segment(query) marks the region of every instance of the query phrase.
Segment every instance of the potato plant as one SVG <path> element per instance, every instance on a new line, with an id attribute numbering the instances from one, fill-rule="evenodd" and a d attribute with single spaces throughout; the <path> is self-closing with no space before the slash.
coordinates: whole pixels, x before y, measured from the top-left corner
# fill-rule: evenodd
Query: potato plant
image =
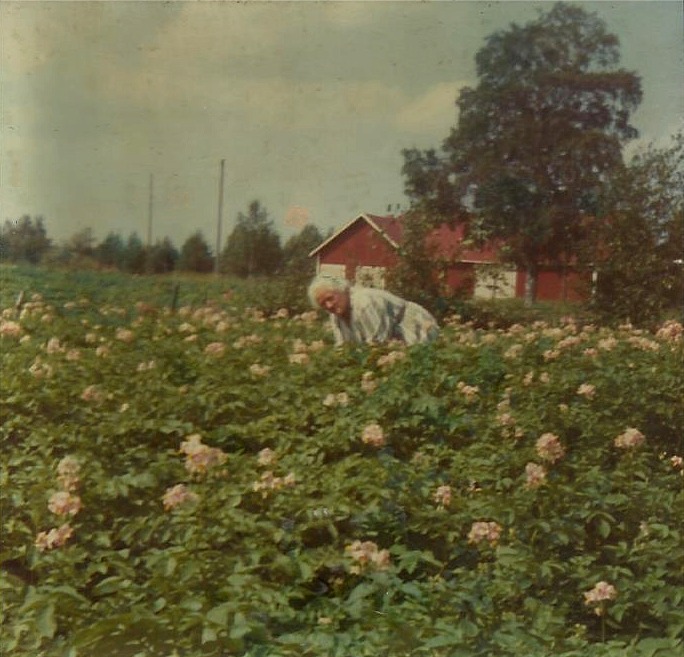
<path id="1" fill-rule="evenodd" d="M 6 299 L 0 322 L 2 362 L 2 466 L 2 654 L 7 656 L 92 657 L 308 656 L 312 657 L 669 656 L 681 653 L 684 627 L 682 526 L 682 325 L 671 321 L 654 333 L 565 322 L 515 325 L 506 330 L 481 330 L 450 317 L 436 343 L 425 346 L 333 347 L 322 317 L 314 312 L 259 312 L 232 295 L 213 294 L 172 310 L 130 294 L 102 301 L 97 287 L 75 285 L 52 297 L 29 294 L 19 309 Z"/>

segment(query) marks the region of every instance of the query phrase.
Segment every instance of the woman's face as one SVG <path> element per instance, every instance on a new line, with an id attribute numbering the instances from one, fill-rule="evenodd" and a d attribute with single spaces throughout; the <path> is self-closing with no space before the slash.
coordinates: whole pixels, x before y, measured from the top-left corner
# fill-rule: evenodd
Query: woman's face
<path id="1" fill-rule="evenodd" d="M 316 300 L 319 306 L 328 312 L 340 317 L 345 318 L 349 316 L 350 307 L 349 290 L 343 290 L 321 289 L 316 295 Z"/>

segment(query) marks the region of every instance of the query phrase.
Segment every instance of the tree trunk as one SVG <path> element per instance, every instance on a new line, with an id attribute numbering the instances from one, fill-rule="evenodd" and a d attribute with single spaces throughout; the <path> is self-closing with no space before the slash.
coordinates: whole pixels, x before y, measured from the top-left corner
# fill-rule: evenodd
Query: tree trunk
<path id="1" fill-rule="evenodd" d="M 538 271 L 536 265 L 528 265 L 526 269 L 525 291 L 524 296 L 524 303 L 526 307 L 531 307 L 536 300 L 537 290 L 537 281 Z"/>

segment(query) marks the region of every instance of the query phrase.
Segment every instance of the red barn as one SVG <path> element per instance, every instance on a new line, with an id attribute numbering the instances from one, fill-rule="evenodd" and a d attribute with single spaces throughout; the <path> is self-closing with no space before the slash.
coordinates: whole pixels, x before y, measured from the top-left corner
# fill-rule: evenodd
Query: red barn
<path id="1" fill-rule="evenodd" d="M 316 258 L 317 272 L 339 276 L 360 284 L 384 288 L 386 272 L 399 262 L 398 250 L 403 238 L 403 216 L 381 216 L 364 213 L 353 219 L 314 249 L 309 255 Z M 452 228 L 447 223 L 437 228 L 428 236 L 428 240 L 441 264 L 441 277 L 452 290 L 463 290 L 476 298 L 524 297 L 526 273 L 501 263 L 499 255 L 500 243 L 492 241 L 476 247 L 469 238 L 466 224 L 461 223 Z M 573 301 L 584 298 L 579 285 L 583 277 L 573 269 L 548 266 L 540 269 L 537 285 L 537 299 Z"/>

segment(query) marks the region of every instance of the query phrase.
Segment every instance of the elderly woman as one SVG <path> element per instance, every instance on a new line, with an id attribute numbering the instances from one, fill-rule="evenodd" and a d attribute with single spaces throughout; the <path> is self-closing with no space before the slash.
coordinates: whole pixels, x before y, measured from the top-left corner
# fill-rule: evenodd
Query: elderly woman
<path id="1" fill-rule="evenodd" d="M 373 344 L 396 339 L 410 345 L 431 341 L 439 334 L 439 327 L 434 317 L 420 305 L 403 299 L 385 290 L 355 286 L 350 286 L 349 282 L 343 279 L 323 275 L 319 275 L 309 285 L 309 297 L 313 304 L 329 312 L 336 345 L 346 342 Z"/>

